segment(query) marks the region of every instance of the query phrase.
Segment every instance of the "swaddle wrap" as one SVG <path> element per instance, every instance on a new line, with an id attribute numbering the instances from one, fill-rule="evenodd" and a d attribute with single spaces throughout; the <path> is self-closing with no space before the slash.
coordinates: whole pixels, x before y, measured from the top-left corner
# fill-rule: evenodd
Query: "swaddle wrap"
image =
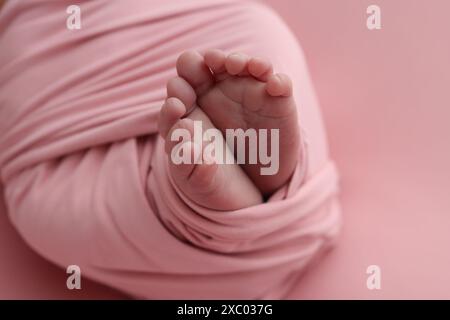
<path id="1" fill-rule="evenodd" d="M 241 1 L 149 1 L 145 0 L 119 1 L 81 1 L 81 30 L 67 30 L 66 25 L 68 1 L 8 1 L 0 14 L 0 172 L 10 219 L 26 242 L 44 257 L 64 268 L 72 264 L 80 266 L 83 275 L 138 297 L 154 298 L 281 298 L 310 262 L 332 242 L 340 226 L 340 214 L 336 198 L 337 173 L 328 156 L 324 130 L 301 50 L 289 30 L 271 10 L 259 4 Z M 214 211 L 197 206 L 179 192 L 168 174 L 167 161 L 157 129 L 158 112 L 165 97 L 165 83 L 175 75 L 175 60 L 186 49 L 202 49 L 219 48 L 228 52 L 239 51 L 269 58 L 277 71 L 289 74 L 293 80 L 295 97 L 299 108 L 299 120 L 306 135 L 306 151 L 289 183 L 274 194 L 267 203 L 233 212 Z"/>

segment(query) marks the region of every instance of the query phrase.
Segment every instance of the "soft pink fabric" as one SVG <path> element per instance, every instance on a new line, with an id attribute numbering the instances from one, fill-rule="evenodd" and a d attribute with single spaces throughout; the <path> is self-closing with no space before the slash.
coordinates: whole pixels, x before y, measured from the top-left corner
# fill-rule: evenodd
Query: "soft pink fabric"
<path id="1" fill-rule="evenodd" d="M 0 16 L 0 46 L 8 49 L 0 51 L 0 153 L 1 176 L 8 212 L 14 225 L 28 244 L 43 256 L 61 266 L 78 264 L 83 274 L 136 296 L 159 298 L 259 298 L 282 297 L 309 262 L 331 244 L 340 224 L 339 211 L 336 199 L 337 177 L 333 164 L 329 161 L 323 127 L 302 54 L 294 37 L 277 16 L 261 5 L 239 1 L 137 1 L 82 1 L 82 30 L 70 31 L 65 28 L 65 9 L 71 1 L 8 2 Z M 215 48 L 265 56 L 272 60 L 277 72 L 286 72 L 293 78 L 302 126 L 307 136 L 307 173 L 303 180 L 298 167 L 291 181 L 263 205 L 232 212 L 218 212 L 199 207 L 178 195 L 166 172 L 167 162 L 156 129 L 157 114 L 165 94 L 165 83 L 174 73 L 175 59 L 183 50 Z"/>
<path id="2" fill-rule="evenodd" d="M 331 154 L 339 169 L 344 224 L 338 246 L 309 272 L 290 296 L 299 299 L 314 298 L 365 299 L 450 299 L 450 143 L 450 43 L 448 35 L 450 28 L 450 0 L 354 0 L 340 1 L 318 0 L 270 0 L 286 21 L 295 31 L 304 50 L 318 96 L 329 136 Z M 369 31 L 366 26 L 366 7 L 376 3 L 381 9 L 382 30 Z M 368 277 L 366 270 L 369 265 L 378 265 L 381 269 L 381 290 L 369 290 L 365 284 Z"/>

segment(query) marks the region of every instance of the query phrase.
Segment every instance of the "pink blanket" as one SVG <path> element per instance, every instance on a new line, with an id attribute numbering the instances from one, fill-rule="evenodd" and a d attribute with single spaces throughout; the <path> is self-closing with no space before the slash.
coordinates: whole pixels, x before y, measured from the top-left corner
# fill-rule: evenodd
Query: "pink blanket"
<path id="1" fill-rule="evenodd" d="M 1 178 L 10 219 L 28 244 L 43 256 L 64 268 L 71 264 L 79 265 L 83 274 L 136 296 L 154 298 L 281 298 L 309 263 L 331 244 L 339 228 L 340 218 L 336 197 L 337 175 L 328 155 L 322 122 L 301 51 L 293 35 L 273 12 L 258 4 L 239 1 L 109 1 L 81 2 L 82 26 L 81 30 L 67 30 L 66 25 L 66 9 L 71 3 L 64 1 L 7 2 L 0 15 L 0 156 Z M 241 51 L 271 59 L 277 71 L 288 73 L 293 79 L 301 123 L 307 136 L 307 170 L 305 179 L 300 179 L 302 168 L 297 168 L 292 179 L 265 204 L 232 212 L 219 212 L 199 207 L 178 195 L 168 176 L 161 140 L 156 133 L 156 120 L 165 92 L 165 82 L 175 74 L 175 60 L 182 50 L 220 48 L 227 51 Z"/>

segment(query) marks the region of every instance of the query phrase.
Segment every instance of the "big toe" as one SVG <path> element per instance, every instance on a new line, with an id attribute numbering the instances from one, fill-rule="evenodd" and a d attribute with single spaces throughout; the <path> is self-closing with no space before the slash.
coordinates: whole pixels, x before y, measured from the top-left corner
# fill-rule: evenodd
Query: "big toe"
<path id="1" fill-rule="evenodd" d="M 194 89 L 198 95 L 202 94 L 212 86 L 214 82 L 211 72 L 206 64 L 202 55 L 196 51 L 191 50 L 185 52 L 180 55 L 177 61 L 176 65 L 177 71 L 179 76 L 186 80 Z"/>

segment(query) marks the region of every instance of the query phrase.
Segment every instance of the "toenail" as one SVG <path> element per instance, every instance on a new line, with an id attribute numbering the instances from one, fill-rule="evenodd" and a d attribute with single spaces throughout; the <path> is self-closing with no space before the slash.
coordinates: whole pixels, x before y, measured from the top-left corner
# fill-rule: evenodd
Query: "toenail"
<path id="1" fill-rule="evenodd" d="M 281 86 L 282 85 L 282 81 L 281 77 L 277 74 L 275 76 L 275 81 L 278 86 Z"/>
<path id="2" fill-rule="evenodd" d="M 194 104 L 189 108 L 191 109 L 186 110 L 185 115 L 184 113 L 183 118 L 187 117 L 191 112 L 192 114 L 192 112 L 196 107 L 196 105 Z"/>

